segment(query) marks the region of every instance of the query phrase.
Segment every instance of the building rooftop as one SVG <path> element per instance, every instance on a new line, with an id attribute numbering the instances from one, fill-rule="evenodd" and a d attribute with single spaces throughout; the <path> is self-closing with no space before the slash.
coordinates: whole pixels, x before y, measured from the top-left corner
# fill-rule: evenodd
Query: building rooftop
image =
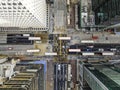
<path id="1" fill-rule="evenodd" d="M 0 25 L 0 27 L 15 27 L 26 28 L 30 27 L 35 28 L 46 28 L 47 26 L 47 17 L 48 19 L 47 12 L 47 7 L 46 0 L 0 0 L 0 22 L 1 20 Z"/>

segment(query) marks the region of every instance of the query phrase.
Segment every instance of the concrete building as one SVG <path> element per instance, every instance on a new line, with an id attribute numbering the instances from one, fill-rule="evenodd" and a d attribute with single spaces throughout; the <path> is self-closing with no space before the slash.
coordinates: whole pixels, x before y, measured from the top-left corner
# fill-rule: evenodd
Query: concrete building
<path id="1" fill-rule="evenodd" d="M 49 18 L 48 14 L 49 10 L 48 12 L 49 7 L 47 3 L 46 4 L 46 0 L 0 0 L 0 22 L 1 20 L 0 25 L 0 31 L 13 31 L 11 30 L 18 31 L 16 30 L 21 31 L 19 30 L 23 31 L 23 30 L 27 32 L 29 27 L 29 31 L 44 31 L 48 30 L 48 25 L 49 27 L 48 20 L 49 22 L 48 18 Z M 32 29 L 33 28 L 35 29 Z"/>

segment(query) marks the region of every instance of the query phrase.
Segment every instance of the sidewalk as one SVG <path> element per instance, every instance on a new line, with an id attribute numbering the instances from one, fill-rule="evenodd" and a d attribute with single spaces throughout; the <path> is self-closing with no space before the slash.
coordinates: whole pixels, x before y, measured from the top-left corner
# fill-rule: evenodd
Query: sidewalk
<path id="1" fill-rule="evenodd" d="M 87 33 L 76 31 L 71 29 L 70 31 L 70 29 L 66 31 L 68 31 L 68 36 L 72 37 L 72 38 L 71 42 L 74 43 L 78 43 L 79 44 L 81 40 L 93 40 L 92 37 L 93 36 L 99 37 L 97 38 L 99 39 L 94 39 L 94 43 L 110 43 L 111 44 L 116 43 L 120 43 L 120 35 L 108 34 L 110 33 L 104 32 L 91 32 Z"/>

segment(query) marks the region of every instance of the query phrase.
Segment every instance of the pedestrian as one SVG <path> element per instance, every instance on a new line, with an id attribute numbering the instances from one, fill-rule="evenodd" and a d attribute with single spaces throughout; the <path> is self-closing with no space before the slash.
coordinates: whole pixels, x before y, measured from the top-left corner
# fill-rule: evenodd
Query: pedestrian
<path id="1" fill-rule="evenodd" d="M 108 37 L 106 37 L 106 40 L 108 40 Z"/>

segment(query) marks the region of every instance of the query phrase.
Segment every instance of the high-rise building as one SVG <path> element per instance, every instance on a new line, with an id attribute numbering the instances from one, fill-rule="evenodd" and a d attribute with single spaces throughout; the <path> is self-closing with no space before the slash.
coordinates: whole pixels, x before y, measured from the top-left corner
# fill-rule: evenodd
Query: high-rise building
<path id="1" fill-rule="evenodd" d="M 100 24 L 105 25 L 111 25 L 120 23 L 120 8 L 119 3 L 120 5 L 120 0 L 92 0 L 92 8 L 95 13 L 95 21 L 98 26 Z"/>
<path id="2" fill-rule="evenodd" d="M 31 31 L 35 30 L 42 31 L 40 30 L 46 31 L 48 28 L 48 6 L 46 2 L 46 0 L 0 0 L 0 27 L 2 27 L 0 30 L 2 31 L 3 27 L 5 27 L 6 27 L 3 29 L 8 31 L 14 30 L 16 30 L 17 28 L 18 31 L 22 29 L 19 28 L 24 28 L 24 31 L 27 30 L 31 30 Z M 7 27 L 8 27 L 10 28 L 7 30 Z M 30 29 L 32 28 L 37 28 L 35 29 Z M 16 27 L 14 28 L 10 29 L 12 28 L 11 27 Z M 25 29 L 26 28 L 31 28 L 29 29 Z"/>

